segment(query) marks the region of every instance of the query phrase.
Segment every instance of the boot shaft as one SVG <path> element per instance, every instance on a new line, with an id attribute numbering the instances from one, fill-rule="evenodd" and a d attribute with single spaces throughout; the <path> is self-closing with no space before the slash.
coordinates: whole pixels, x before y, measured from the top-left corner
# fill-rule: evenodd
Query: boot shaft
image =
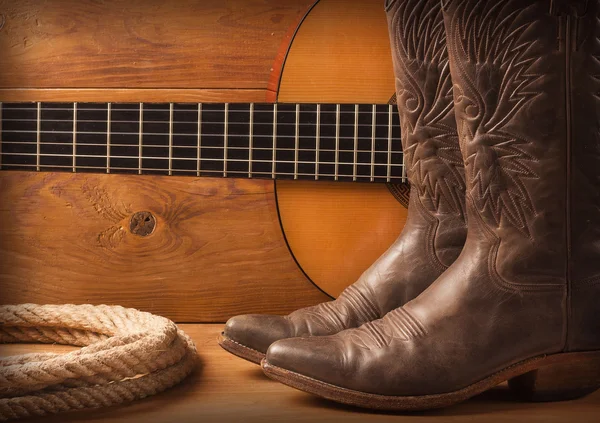
<path id="1" fill-rule="evenodd" d="M 571 158 L 569 171 L 570 179 L 570 251 L 569 274 L 571 283 L 570 290 L 568 344 L 568 349 L 572 351 L 600 348 L 600 132 L 600 4 L 597 0 L 570 2 L 571 10 L 560 10 L 565 33 L 570 33 L 571 45 L 565 45 L 570 53 L 570 72 L 571 90 L 568 95 L 571 112 L 570 116 L 571 130 L 569 134 L 570 154 Z"/>
<path id="2" fill-rule="evenodd" d="M 570 52 L 570 70 L 571 90 L 569 94 L 571 129 L 569 134 L 571 161 L 570 165 L 571 213 L 571 278 L 574 286 L 589 285 L 600 282 L 600 202 L 600 1 L 581 1 L 571 3 L 571 14 L 566 14 L 569 10 L 562 10 L 563 14 L 559 17 L 566 33 L 570 32 L 570 45 L 564 45 Z"/>
<path id="3" fill-rule="evenodd" d="M 414 232 L 429 231 L 433 237 L 432 245 L 428 252 L 428 260 L 433 261 L 442 270 L 451 264 L 459 255 L 466 237 L 465 208 L 464 194 L 465 190 L 463 162 L 459 146 L 453 105 L 452 88 L 441 5 L 439 0 L 387 0 L 386 8 L 394 68 L 398 108 L 400 116 L 404 161 L 407 176 L 411 186 L 411 199 L 409 205 L 409 216 L 404 232 Z"/>
<path id="4" fill-rule="evenodd" d="M 595 316 L 600 296 L 600 154 L 599 116 L 600 70 L 599 1 L 505 0 L 490 2 L 474 0 L 450 0 L 443 3 L 454 89 L 455 105 L 461 148 L 465 163 L 469 233 L 465 249 L 479 249 L 483 243 L 492 255 L 490 269 L 504 284 L 522 292 L 564 285 L 565 298 L 562 312 L 565 322 L 563 333 L 564 349 L 571 351 L 600 348 L 600 320 Z"/>

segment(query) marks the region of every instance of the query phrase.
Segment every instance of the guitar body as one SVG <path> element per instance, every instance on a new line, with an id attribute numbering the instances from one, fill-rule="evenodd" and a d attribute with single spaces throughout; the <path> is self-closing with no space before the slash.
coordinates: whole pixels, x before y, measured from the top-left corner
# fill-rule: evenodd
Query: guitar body
<path id="1" fill-rule="evenodd" d="M 361 273 L 377 259 L 397 237 L 404 224 L 407 211 L 383 184 L 278 181 L 276 185 L 278 206 L 283 230 L 292 253 L 307 276 L 320 288 L 331 296 L 336 296 L 347 286 L 357 280 Z M 277 98 L 278 102 L 365 103 L 387 103 L 394 93 L 394 80 L 387 27 L 381 2 L 350 2 L 338 0 L 322 0 L 316 4 L 300 25 L 292 43 L 283 69 Z"/>
<path id="2" fill-rule="evenodd" d="M 3 303 L 107 303 L 139 308 L 182 322 L 222 321 L 238 313 L 287 313 L 295 309 L 330 299 L 351 283 L 391 244 L 403 226 L 407 211 L 384 184 L 207 178 L 2 171 L 0 175 L 0 279 Z M 19 6 L 8 8 L 3 32 L 0 28 L 0 46 L 3 62 L 16 64 L 0 78 L 0 101 L 193 101 L 387 103 L 394 89 L 385 17 L 381 1 L 322 0 L 316 4 L 299 0 L 292 6 L 256 4 L 273 25 L 286 20 L 286 30 L 278 29 L 280 43 L 275 47 L 268 30 L 261 31 L 265 46 L 256 49 L 271 59 L 271 72 L 262 89 L 252 88 L 251 78 L 261 81 L 259 62 L 246 65 L 257 75 L 215 70 L 200 63 L 191 82 L 177 79 L 190 61 L 202 59 L 193 53 L 195 38 L 172 39 L 157 27 L 177 28 L 185 16 L 165 17 L 154 2 L 143 19 L 128 19 L 128 10 L 120 9 L 128 33 L 103 39 L 95 32 L 93 43 L 81 36 L 81 46 L 62 45 L 65 49 L 85 53 L 87 48 L 111 48 L 119 53 L 125 67 L 130 48 L 114 40 L 134 43 L 141 38 L 154 42 L 142 44 L 158 69 L 166 50 L 180 60 L 179 70 L 153 76 L 144 69 L 106 79 L 90 69 L 74 74 L 72 81 L 62 81 L 64 87 L 83 86 L 87 89 L 55 87 L 58 70 L 40 52 L 67 39 L 73 44 L 73 31 L 92 31 L 86 20 L 95 16 L 92 4 L 75 2 L 62 13 L 55 10 L 35 10 L 38 29 L 33 31 Z M 208 24 L 237 23 L 224 31 L 204 25 L 224 39 L 234 37 L 248 12 L 223 10 L 214 2 L 199 6 L 214 9 L 195 11 Z M 74 8 L 80 20 L 71 22 L 70 33 L 56 28 Z M 85 67 L 88 54 L 64 52 L 64 57 L 79 57 L 69 68 Z M 15 52 L 14 40 L 19 31 L 32 43 Z M 175 51 L 182 39 L 188 51 Z M 28 69 L 22 81 L 17 78 L 21 69 Z M 198 81 L 205 81 L 206 88 L 198 89 Z M 103 69 L 100 57 L 93 66 Z M 230 53 L 240 57 L 242 50 Z"/>

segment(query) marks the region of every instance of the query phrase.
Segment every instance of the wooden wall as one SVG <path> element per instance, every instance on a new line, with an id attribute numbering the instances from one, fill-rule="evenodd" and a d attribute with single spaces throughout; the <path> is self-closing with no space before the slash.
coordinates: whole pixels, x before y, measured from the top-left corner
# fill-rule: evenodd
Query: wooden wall
<path id="1" fill-rule="evenodd" d="M 221 101 L 250 100 L 259 101 L 265 98 L 275 59 L 281 44 L 290 28 L 315 0 L 181 0 L 175 1 L 153 0 L 0 0 L 0 97 L 5 101 L 58 99 L 71 100 L 94 99 L 105 101 L 124 99 L 143 101 Z"/>
<path id="2" fill-rule="evenodd" d="M 116 303 L 158 313 L 180 322 L 225 321 L 230 315 L 245 312 L 283 313 L 328 299 L 306 279 L 290 257 L 280 230 L 271 182 L 167 177 L 0 172 L 0 300 L 5 303 L 28 302 L 51 303 L 73 302 Z M 274 61 L 298 19 L 305 13 L 313 0 L 102 0 L 0 0 L 0 101 L 265 101 L 278 71 Z M 142 238 L 129 230 L 131 216 L 140 211 L 150 211 L 158 220 L 153 235 Z"/>

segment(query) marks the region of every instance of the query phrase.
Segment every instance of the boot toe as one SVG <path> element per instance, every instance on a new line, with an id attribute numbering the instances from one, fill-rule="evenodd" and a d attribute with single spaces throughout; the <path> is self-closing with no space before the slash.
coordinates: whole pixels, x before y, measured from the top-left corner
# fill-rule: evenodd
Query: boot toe
<path id="1" fill-rule="evenodd" d="M 327 336 L 325 337 L 316 337 L 294 338 L 285 339 L 274 342 L 269 348 L 266 355 L 266 362 L 270 365 L 274 366 L 325 382 L 340 386 L 342 384 L 346 374 L 344 354 L 340 354 L 340 350 L 334 336 Z"/>
<path id="2" fill-rule="evenodd" d="M 292 336 L 292 329 L 290 323 L 285 317 L 272 315 L 241 315 L 230 318 L 226 324 L 223 333 L 227 338 L 244 346 L 265 354 L 271 344 L 277 340 L 287 338 Z"/>

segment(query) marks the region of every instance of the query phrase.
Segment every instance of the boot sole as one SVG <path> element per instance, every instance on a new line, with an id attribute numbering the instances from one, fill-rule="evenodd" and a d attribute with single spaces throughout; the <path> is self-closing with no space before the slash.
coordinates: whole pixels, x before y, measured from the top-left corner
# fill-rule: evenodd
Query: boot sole
<path id="1" fill-rule="evenodd" d="M 246 346 L 235 341 L 221 333 L 217 339 L 218 344 L 225 350 L 234 355 L 241 358 L 253 363 L 260 365 L 262 360 L 265 358 L 265 354 L 261 352 Z"/>
<path id="2" fill-rule="evenodd" d="M 565 353 L 540 356 L 522 361 L 506 368 L 480 381 L 459 390 L 447 393 L 417 396 L 391 396 L 367 393 L 340 387 L 324 382 L 270 364 L 264 359 L 261 364 L 265 374 L 269 377 L 291 387 L 334 401 L 362 408 L 398 411 L 419 411 L 446 407 L 468 399 L 508 380 L 511 389 L 521 400 L 536 401 L 555 401 L 579 398 L 600 388 L 600 351 L 578 353 Z M 527 381 L 523 383 L 524 376 Z"/>

